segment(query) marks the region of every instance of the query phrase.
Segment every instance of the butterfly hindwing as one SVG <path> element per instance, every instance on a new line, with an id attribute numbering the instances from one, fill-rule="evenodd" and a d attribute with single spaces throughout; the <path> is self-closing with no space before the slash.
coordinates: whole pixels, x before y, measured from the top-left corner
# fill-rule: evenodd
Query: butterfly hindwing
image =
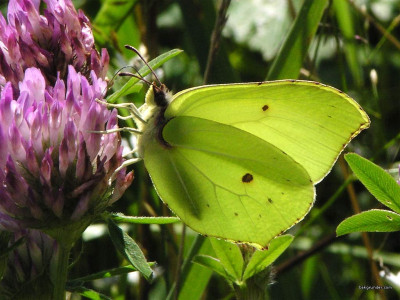
<path id="1" fill-rule="evenodd" d="M 144 161 L 159 195 L 182 220 L 196 231 L 208 235 L 266 246 L 270 240 L 302 219 L 314 202 L 314 187 L 306 170 L 281 150 L 261 139 L 235 127 L 195 117 L 177 117 L 170 120 L 163 129 L 163 137 L 169 146 L 162 145 L 154 141 L 145 148 Z"/>

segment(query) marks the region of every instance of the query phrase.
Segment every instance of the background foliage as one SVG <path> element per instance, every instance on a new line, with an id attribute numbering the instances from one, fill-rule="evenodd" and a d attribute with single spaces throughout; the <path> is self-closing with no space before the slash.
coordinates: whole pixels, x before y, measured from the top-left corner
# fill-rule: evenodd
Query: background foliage
<path id="1" fill-rule="evenodd" d="M 364 132 L 345 149 L 356 152 L 388 170 L 396 168 L 392 173 L 396 177 L 399 157 L 400 71 L 400 0 L 363 0 L 303 1 L 253 0 L 248 1 L 232 1 L 228 11 L 228 18 L 207 83 L 249 82 L 287 78 L 296 78 L 320 81 L 345 91 L 359 102 L 371 117 L 371 128 Z M 290 247 L 275 263 L 275 283 L 270 287 L 271 299 L 318 299 L 322 294 L 327 299 L 374 299 L 375 291 L 362 290 L 358 286 L 392 286 L 384 292 L 388 299 L 398 297 L 398 288 L 378 276 L 377 271 L 386 269 L 396 274 L 400 268 L 400 232 L 370 234 L 366 237 L 356 233 L 336 238 L 335 228 L 344 219 L 358 212 L 383 207 L 359 182 L 351 180 L 346 162 L 341 157 L 333 170 L 317 187 L 317 202 L 307 217 L 290 231 L 296 238 Z M 76 0 L 75 6 L 82 9 L 91 18 L 98 47 L 106 47 L 111 56 L 110 80 L 119 69 L 131 65 L 139 68 L 143 63 L 122 46 L 129 44 L 139 49 L 149 60 L 174 48 L 183 49 L 183 53 L 170 60 L 157 70 L 163 81 L 174 92 L 203 84 L 211 38 L 219 3 L 211 0 L 172 0 L 156 1 L 122 0 Z M 177 272 L 177 267 L 193 245 L 196 234 L 188 229 L 183 244 L 179 244 L 183 225 L 178 223 L 164 225 L 124 224 L 123 228 L 141 247 L 148 260 L 156 262 L 154 282 L 150 283 L 138 276 L 137 272 L 90 281 L 84 286 L 97 290 L 113 299 L 164 299 L 175 283 L 180 286 L 179 299 L 230 299 L 234 296 L 223 278 L 201 266 L 190 264 L 186 273 Z M 70 279 L 128 264 L 123 257 L 117 254 L 103 224 L 98 224 L 89 228 L 84 235 L 83 242 L 74 248 L 74 257 L 79 260 L 70 268 Z M 122 199 L 114 205 L 113 210 L 134 216 L 167 216 L 172 214 L 159 200 L 141 163 L 134 165 L 135 181 Z M 143 100 L 147 86 L 143 84 L 139 93 L 126 97 L 123 101 L 133 101 L 139 105 Z M 214 255 L 210 242 L 206 239 L 201 243 L 195 244 L 200 253 Z M 127 79 L 115 77 L 114 90 L 122 86 Z M 369 258 L 372 252 L 374 262 Z"/>

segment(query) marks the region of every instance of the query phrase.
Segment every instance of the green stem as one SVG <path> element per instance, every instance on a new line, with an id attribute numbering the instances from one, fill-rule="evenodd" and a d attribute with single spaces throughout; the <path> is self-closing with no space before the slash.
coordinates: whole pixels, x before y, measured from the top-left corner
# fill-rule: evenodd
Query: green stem
<path id="1" fill-rule="evenodd" d="M 267 268 L 262 271 L 256 274 L 249 278 L 244 282 L 236 283 L 235 281 L 233 284 L 234 291 L 237 299 L 240 300 L 269 300 L 269 294 L 268 287 L 272 281 L 271 272 L 271 268 Z M 244 244 L 239 246 L 243 257 L 243 270 L 245 270 L 251 259 L 255 251 L 253 247 Z"/>
<path id="2" fill-rule="evenodd" d="M 234 284 L 234 286 L 235 294 L 238 300 L 269 300 L 269 295 L 266 286 L 262 286 L 255 280 L 251 278 L 244 283 L 240 285 L 238 285 Z"/>
<path id="3" fill-rule="evenodd" d="M 54 286 L 53 295 L 52 299 L 57 300 L 65 300 L 65 287 L 67 279 L 68 267 L 69 256 L 71 247 L 66 247 L 60 245 L 58 249 L 55 254 L 54 260 L 56 265 L 54 277 L 53 282 Z"/>

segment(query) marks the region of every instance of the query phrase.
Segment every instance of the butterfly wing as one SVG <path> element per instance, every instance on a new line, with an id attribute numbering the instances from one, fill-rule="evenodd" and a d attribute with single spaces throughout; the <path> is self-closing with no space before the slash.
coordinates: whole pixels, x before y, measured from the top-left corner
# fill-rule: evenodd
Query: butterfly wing
<path id="1" fill-rule="evenodd" d="M 165 114 L 166 118 L 181 116 L 188 116 L 201 118 L 232 126 L 252 134 L 272 144 L 283 151 L 305 168 L 314 183 L 318 182 L 329 172 L 340 153 L 351 139 L 361 131 L 369 126 L 369 117 L 355 101 L 343 93 L 331 87 L 314 82 L 298 81 L 275 81 L 273 82 L 206 86 L 185 90 L 175 95 Z"/>
<path id="2" fill-rule="evenodd" d="M 312 206 L 314 199 L 314 186 L 306 170 L 280 149 L 260 138 L 235 127 L 196 117 L 181 116 L 171 119 L 163 129 L 163 137 L 169 146 L 163 145 L 154 140 L 145 146 L 144 157 L 145 165 L 160 196 L 179 217 L 189 226 L 200 233 L 241 242 L 254 243 L 265 247 L 270 240 L 302 219 Z"/>

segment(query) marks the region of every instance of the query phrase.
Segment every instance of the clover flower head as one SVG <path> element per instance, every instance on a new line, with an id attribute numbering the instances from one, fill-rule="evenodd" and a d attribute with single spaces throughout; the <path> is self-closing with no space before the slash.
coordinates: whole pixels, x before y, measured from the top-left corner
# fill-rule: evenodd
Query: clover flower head
<path id="1" fill-rule="evenodd" d="M 7 216 L 0 219 L 0 229 L 14 230 L 16 226 L 22 228 L 47 228 L 62 226 L 66 223 L 84 219 L 90 221 L 110 204 L 117 200 L 133 180 L 132 172 L 126 175 L 123 168 L 113 177 L 114 172 L 122 163 L 122 150 L 119 133 L 99 134 L 98 131 L 113 129 L 117 126 L 117 112 L 109 110 L 96 100 L 103 98 L 106 82 L 97 76 L 95 72 L 91 72 L 90 81 L 69 65 L 66 83 L 58 77 L 53 87 L 46 84 L 46 80 L 39 68 L 27 68 L 23 79 L 19 85 L 17 94 L 10 81 L 6 83 L 0 97 L 0 183 L 0 214 Z"/>
<path id="2" fill-rule="evenodd" d="M 103 49 L 101 55 L 94 48 L 94 39 L 89 21 L 82 11 L 76 11 L 71 0 L 43 0 L 47 7 L 40 13 L 41 0 L 9 0 L 7 20 L 0 14 L 0 88 L 10 81 L 14 88 L 18 87 L 19 82 L 23 80 L 25 69 L 32 67 L 40 68 L 47 84 L 53 85 L 57 80 L 57 76 L 66 79 L 70 64 L 76 70 L 89 79 L 93 70 L 97 77 L 105 79 L 109 58 L 107 51 Z"/>

